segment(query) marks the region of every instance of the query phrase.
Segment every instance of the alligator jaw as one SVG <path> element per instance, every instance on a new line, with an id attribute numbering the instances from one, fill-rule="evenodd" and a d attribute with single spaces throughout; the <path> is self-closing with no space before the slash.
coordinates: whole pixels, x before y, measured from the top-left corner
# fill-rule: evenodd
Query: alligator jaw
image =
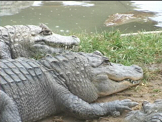
<path id="1" fill-rule="evenodd" d="M 57 34 L 52 33 L 54 34 L 48 36 L 44 36 L 42 39 L 45 43 L 51 45 L 55 45 L 56 44 L 69 46 L 74 45 L 79 45 L 80 41 L 81 40 L 77 37 L 73 35 L 71 36 L 64 36 Z"/>
<path id="2" fill-rule="evenodd" d="M 63 51 L 64 50 L 69 50 L 78 51 L 79 47 L 80 39 L 78 37 L 74 36 L 64 36 L 52 33 L 52 35 L 50 35 L 42 37 L 40 36 L 34 37 L 34 47 L 43 51 L 43 52 L 47 52 L 58 53 Z"/>
<path id="3" fill-rule="evenodd" d="M 133 84 L 137 84 L 141 81 L 137 80 L 127 79 L 120 81 L 114 81 L 116 82 L 120 82 L 118 83 L 126 81 L 132 83 Z"/>
<path id="4" fill-rule="evenodd" d="M 102 97 L 117 93 L 121 91 L 125 90 L 131 87 L 138 85 L 140 82 L 140 80 L 135 81 L 130 79 L 126 79 L 121 81 L 116 81 L 109 79 L 108 82 L 110 82 L 105 84 L 106 87 L 109 87 L 105 89 L 107 90 L 105 91 L 101 92 L 100 91 L 98 95 L 100 96 L 98 97 Z M 107 86 L 106 84 L 107 84 L 109 85 Z"/>
<path id="5" fill-rule="evenodd" d="M 143 72 L 142 68 L 136 65 L 127 66 L 121 65 L 123 64 L 111 63 L 112 65 L 107 67 L 106 70 L 106 72 L 109 78 L 115 81 L 121 81 L 126 79 L 130 79 L 134 81 L 136 81 L 142 78 L 143 78 Z"/>
<path id="6" fill-rule="evenodd" d="M 58 53 L 63 51 L 64 50 L 69 50 L 78 51 L 79 47 L 78 45 L 68 45 L 58 44 L 54 44 L 50 43 L 52 44 L 48 43 L 47 45 L 44 41 L 37 41 L 36 43 L 35 41 L 34 47 L 40 51 L 42 50 L 43 52 L 47 52 Z"/>

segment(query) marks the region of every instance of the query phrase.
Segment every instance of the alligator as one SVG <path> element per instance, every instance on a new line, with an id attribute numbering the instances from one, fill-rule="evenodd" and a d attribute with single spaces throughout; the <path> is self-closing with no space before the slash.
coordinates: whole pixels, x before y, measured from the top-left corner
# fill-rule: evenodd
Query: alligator
<path id="1" fill-rule="evenodd" d="M 162 122 L 162 99 L 158 99 L 153 102 L 155 103 L 151 103 L 147 101 L 145 101 L 142 103 L 142 107 L 141 110 L 138 110 L 132 111 L 128 113 L 126 119 L 125 117 L 126 122 Z"/>
<path id="2" fill-rule="evenodd" d="M 67 51 L 62 53 L 54 55 L 48 54 L 44 57 L 38 60 L 31 58 L 20 57 L 15 59 L 1 59 L 0 66 L 0 122 L 30 122 L 37 121 L 41 119 L 45 118 L 51 115 L 56 115 L 57 113 L 66 112 L 71 116 L 73 116 L 79 119 L 90 119 L 111 115 L 116 117 L 121 115 L 124 111 L 125 112 L 132 110 L 132 107 L 136 106 L 138 103 L 129 99 L 118 100 L 107 102 L 99 103 L 95 102 L 98 98 L 124 90 L 132 86 L 139 84 L 143 76 L 143 72 L 142 68 L 136 65 L 127 66 L 120 64 L 110 62 L 109 59 L 98 51 L 91 53 L 77 52 Z"/>
<path id="3" fill-rule="evenodd" d="M 106 27 L 117 26 L 129 23 L 136 22 L 142 22 L 153 21 L 149 18 L 152 17 L 156 14 L 154 12 L 150 12 L 134 11 L 129 11 L 131 12 L 121 13 L 117 13 L 110 15 L 106 21 L 105 20 L 104 24 Z"/>
<path id="4" fill-rule="evenodd" d="M 12 59 L 14 59 L 18 57 L 26 57 L 26 58 L 34 56 L 36 52 L 40 52 L 43 56 L 43 54 L 51 53 L 59 53 L 63 51 L 65 49 L 72 49 L 77 50 L 77 46 L 80 42 L 80 39 L 77 37 L 73 35 L 71 36 L 64 36 L 57 34 L 53 33 L 47 26 L 47 25 L 41 23 L 40 26 L 32 25 L 12 25 L 14 26 L 7 25 L 3 27 L 0 26 L 0 59 L 14 58 Z"/>

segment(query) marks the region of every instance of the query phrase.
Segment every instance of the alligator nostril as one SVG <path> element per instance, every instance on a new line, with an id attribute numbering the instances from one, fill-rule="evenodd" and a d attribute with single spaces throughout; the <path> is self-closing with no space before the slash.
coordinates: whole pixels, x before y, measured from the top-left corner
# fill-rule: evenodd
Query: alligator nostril
<path id="1" fill-rule="evenodd" d="M 138 67 L 135 68 L 137 72 L 142 73 L 142 69 L 140 68 L 136 68 Z"/>
<path id="2" fill-rule="evenodd" d="M 143 73 L 143 72 L 142 68 L 136 65 L 132 65 L 137 72 L 142 73 Z"/>

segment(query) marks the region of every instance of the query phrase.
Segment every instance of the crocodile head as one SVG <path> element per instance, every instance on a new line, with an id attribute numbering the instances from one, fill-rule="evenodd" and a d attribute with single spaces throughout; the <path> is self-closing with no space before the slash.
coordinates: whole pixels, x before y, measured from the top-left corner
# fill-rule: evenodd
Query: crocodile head
<path id="1" fill-rule="evenodd" d="M 108 58 L 102 55 L 99 51 L 95 51 L 94 53 L 89 53 L 85 54 L 83 53 L 84 56 L 86 56 L 91 66 L 90 71 L 92 75 L 92 83 L 94 84 L 98 91 L 98 96 L 100 97 L 112 94 L 126 89 L 132 86 L 139 84 L 140 80 L 143 76 L 143 72 L 142 68 L 136 65 L 127 66 L 121 65 L 123 64 L 110 63 Z"/>
<path id="2" fill-rule="evenodd" d="M 61 51 L 65 49 L 68 50 L 77 50 L 78 46 L 80 42 L 80 39 L 77 37 L 73 35 L 71 36 L 64 36 L 57 34 L 53 33 L 45 24 L 40 24 L 39 28 L 37 25 L 37 30 L 35 26 L 31 33 L 32 38 L 31 41 L 32 43 L 33 41 L 34 45 L 35 48 L 45 52 L 52 53 L 63 52 Z M 28 26 L 31 28 L 33 28 L 33 26 L 31 25 Z"/>

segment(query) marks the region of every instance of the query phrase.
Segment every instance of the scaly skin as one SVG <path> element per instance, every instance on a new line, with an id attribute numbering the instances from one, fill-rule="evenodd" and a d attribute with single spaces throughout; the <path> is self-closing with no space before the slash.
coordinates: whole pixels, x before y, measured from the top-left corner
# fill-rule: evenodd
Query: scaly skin
<path id="1" fill-rule="evenodd" d="M 124 119 L 128 122 L 162 122 L 162 99 L 157 99 L 157 100 L 153 102 L 155 103 L 150 103 L 146 101 L 144 101 L 142 105 L 142 109 L 140 110 L 133 111 L 129 112 L 126 118 Z"/>
<path id="2" fill-rule="evenodd" d="M 7 25 L 8 26 L 2 27 L 0 25 L 0 59 L 4 59 L 22 57 L 31 57 L 31 55 L 37 53 L 34 51 L 37 51 L 43 53 L 57 53 L 61 52 L 65 49 L 70 49 L 74 48 L 80 43 L 80 39 L 74 36 L 62 36 L 58 34 L 53 33 L 46 25 L 42 24 L 40 26 L 30 25 L 15 25 L 11 26 Z"/>
<path id="3" fill-rule="evenodd" d="M 50 55 L 38 60 L 23 58 L 1 60 L 0 65 L 0 114 L 0 122 L 29 122 L 36 121 L 51 115 L 56 114 L 60 112 L 67 112 L 77 118 L 82 119 L 90 119 L 109 115 L 118 116 L 126 110 L 131 110 L 131 108 L 139 104 L 128 99 L 102 103 L 92 103 L 99 97 L 105 95 L 110 94 L 115 92 L 120 91 L 125 89 L 124 84 L 128 82 L 130 88 L 133 84 L 128 81 L 123 81 L 124 79 L 128 79 L 139 80 L 143 77 L 143 73 L 142 69 L 138 66 L 134 65 L 130 66 L 126 66 L 118 64 L 110 63 L 108 58 L 102 55 L 98 52 L 90 53 L 85 53 L 65 52 L 54 57 Z M 120 68 L 120 71 L 116 70 Z M 112 86 L 114 88 L 112 91 Z"/>

